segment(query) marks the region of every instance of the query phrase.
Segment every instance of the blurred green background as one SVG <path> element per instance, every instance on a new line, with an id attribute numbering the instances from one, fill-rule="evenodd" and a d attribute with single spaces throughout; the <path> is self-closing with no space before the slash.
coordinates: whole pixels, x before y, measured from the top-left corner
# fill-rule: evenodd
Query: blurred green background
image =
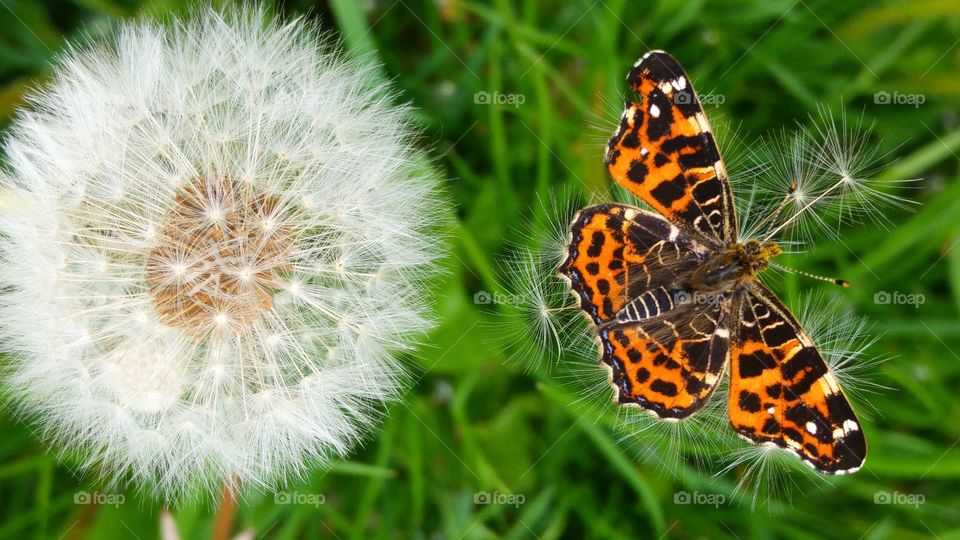
<path id="1" fill-rule="evenodd" d="M 249 493 L 236 511 L 234 531 L 249 528 L 266 538 L 550 538 L 561 537 L 716 538 L 960 538 L 960 324 L 960 116 L 960 3 L 943 1 L 835 2 L 825 0 L 593 1 L 337 0 L 329 3 L 287 2 L 274 6 L 285 14 L 304 14 L 336 32 L 349 50 L 374 56 L 416 109 L 427 146 L 446 175 L 457 218 L 450 232 L 453 253 L 436 305 L 442 323 L 415 359 L 416 382 L 405 403 L 392 406 L 381 430 L 345 462 L 288 489 L 292 493 L 324 495 L 324 504 L 277 505 L 272 495 Z M 521 225 L 550 194 L 572 188 L 602 196 L 613 188 L 602 164 L 603 143 L 618 119 L 626 69 L 651 48 L 667 49 L 684 64 L 702 94 L 724 95 L 724 104 L 707 108 L 712 121 L 730 123 L 746 141 L 804 121 L 821 105 L 876 124 L 877 142 L 899 159 L 882 174 L 889 178 L 923 178 L 908 195 L 920 203 L 914 212 L 889 211 L 889 231 L 868 223 L 846 229 L 842 241 L 820 240 L 809 253 L 788 260 L 794 267 L 846 277 L 854 286 L 838 294 L 882 334 L 872 352 L 892 358 L 874 369 L 873 380 L 887 388 L 868 397 L 877 413 L 864 422 L 871 453 L 863 470 L 852 476 L 814 485 L 800 477 L 791 500 L 752 508 L 731 493 L 738 471 L 711 480 L 712 470 L 680 474 L 634 458 L 611 428 L 612 414 L 586 415 L 566 387 L 547 374 L 507 361 L 512 346 L 496 325 L 497 311 L 472 301 L 479 291 L 499 291 L 498 262 L 511 244 L 527 242 Z M 159 533 L 159 505 L 130 493 L 121 505 L 74 505 L 75 494 L 94 488 L 51 457 L 24 426 L 0 410 L 0 538 L 156 538 Z M 185 11 L 185 2 L 84 0 L 53 2 L 0 0 L 0 125 L 6 126 L 25 89 L 44 83 L 54 57 L 68 42 L 107 31 L 115 20 Z M 206 538 L 212 530 L 216 509 L 204 505 L 174 510 L 182 538 Z M 924 295 L 923 305 L 877 305 L 873 295 L 881 290 Z M 676 492 L 721 493 L 724 504 L 675 504 Z M 523 495 L 523 504 L 475 504 L 482 492 Z M 784 296 L 792 303 L 822 286 L 813 281 L 792 282 Z M 523 104 L 477 104 L 476 92 L 521 96 Z M 922 95 L 922 104 L 883 103 L 876 92 Z"/>

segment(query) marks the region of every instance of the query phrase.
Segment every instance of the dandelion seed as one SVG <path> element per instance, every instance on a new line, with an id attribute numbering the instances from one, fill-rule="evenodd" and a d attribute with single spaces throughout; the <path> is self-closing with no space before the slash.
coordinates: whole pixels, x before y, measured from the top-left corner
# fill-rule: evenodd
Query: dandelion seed
<path id="1" fill-rule="evenodd" d="M 782 134 L 753 152 L 751 156 L 756 165 L 747 177 L 748 182 L 753 182 L 760 202 L 759 219 L 749 224 L 744 237 L 757 237 L 769 240 L 789 231 L 797 242 L 810 241 L 821 231 L 836 239 L 840 226 L 867 218 L 880 225 L 889 224 L 885 213 L 886 207 L 909 208 L 915 203 L 897 193 L 916 179 L 894 180 L 876 178 L 881 166 L 890 156 L 872 136 L 871 126 L 865 125 L 863 117 L 851 122 L 844 113 L 836 121 L 827 109 L 821 108 L 810 124 L 791 134 Z"/>
<path id="2" fill-rule="evenodd" d="M 5 143 L 10 169 L 0 174 L 0 257 L 0 332 L 13 358 L 4 376 L 21 414 L 36 423 L 44 437 L 59 451 L 85 456 L 81 466 L 116 484 L 128 483 L 168 500 L 219 493 L 222 486 L 271 488 L 349 451 L 368 431 L 385 401 L 396 398 L 404 378 L 395 354 L 413 347 L 415 338 L 429 327 L 423 284 L 441 251 L 432 228 L 444 212 L 436 194 L 438 183 L 415 148 L 406 108 L 390 106 L 391 94 L 375 82 L 372 67 L 341 59 L 309 23 L 277 21 L 258 9 L 196 14 L 165 29 L 147 22 L 125 24 L 113 41 L 69 51 L 57 65 L 49 87 L 31 96 L 32 109 L 19 113 Z"/>

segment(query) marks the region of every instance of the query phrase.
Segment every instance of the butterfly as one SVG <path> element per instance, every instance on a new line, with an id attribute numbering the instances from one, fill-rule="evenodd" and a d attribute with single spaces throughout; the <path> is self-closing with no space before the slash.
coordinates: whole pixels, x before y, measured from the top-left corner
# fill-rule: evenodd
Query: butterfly
<path id="1" fill-rule="evenodd" d="M 621 204 L 600 204 L 580 210 L 571 225 L 566 257 L 559 270 L 597 331 L 602 362 L 609 367 L 618 403 L 641 406 L 662 419 L 681 420 L 696 412 L 710 399 L 729 365 L 728 414 L 734 431 L 751 442 L 783 448 L 824 474 L 843 474 L 857 471 L 865 461 L 866 443 L 859 421 L 822 355 L 793 315 L 757 277 L 782 250 L 776 243 L 738 238 L 737 217 L 728 177 L 710 126 L 687 75 L 675 59 L 662 51 L 650 51 L 629 72 L 626 80 L 642 101 L 627 101 L 620 123 L 608 145 L 604 162 L 614 180 L 653 208 L 656 213 Z"/>

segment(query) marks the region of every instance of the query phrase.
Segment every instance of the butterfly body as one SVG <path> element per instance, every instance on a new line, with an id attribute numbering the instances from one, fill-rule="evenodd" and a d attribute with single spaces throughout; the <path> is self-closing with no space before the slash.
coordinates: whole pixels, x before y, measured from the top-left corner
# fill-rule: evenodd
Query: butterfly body
<path id="1" fill-rule="evenodd" d="M 768 260 L 782 252 L 779 246 L 775 243 L 762 243 L 756 239 L 743 243 L 734 243 L 712 254 L 707 261 L 695 270 L 690 277 L 690 284 L 693 289 L 702 291 L 723 290 L 733 287 L 745 281 L 754 279 L 756 275 L 768 266 Z"/>
<path id="2" fill-rule="evenodd" d="M 841 474 L 857 470 L 865 460 L 866 446 L 859 422 L 816 346 L 789 311 L 757 277 L 782 250 L 774 242 L 738 238 L 734 205 L 726 171 L 710 128 L 689 79 L 675 59 L 661 51 L 652 51 L 639 60 L 628 74 L 628 81 L 642 102 L 627 101 L 621 121 L 609 143 L 605 163 L 614 179 L 657 211 L 651 212 L 623 204 L 600 204 L 584 208 L 572 221 L 566 259 L 559 268 L 580 306 L 596 328 L 603 364 L 608 365 L 619 404 L 640 406 L 662 419 L 679 421 L 695 413 L 710 399 L 725 371 L 729 371 L 728 412 L 735 432 L 754 443 L 775 446 L 796 454 L 810 466 L 825 473 Z"/>

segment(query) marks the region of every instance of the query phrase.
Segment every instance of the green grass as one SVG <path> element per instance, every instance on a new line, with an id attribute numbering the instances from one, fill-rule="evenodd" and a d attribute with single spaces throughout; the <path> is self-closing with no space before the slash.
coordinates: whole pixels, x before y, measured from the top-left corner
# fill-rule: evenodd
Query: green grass
<path id="1" fill-rule="evenodd" d="M 414 359 L 417 380 L 405 403 L 392 406 L 381 430 L 349 459 L 289 490 L 325 494 L 324 505 L 275 505 L 272 495 L 249 494 L 239 507 L 234 525 L 270 538 L 367 537 L 444 538 L 615 537 L 960 538 L 960 323 L 960 130 L 956 105 L 960 100 L 960 4 L 934 1 L 884 3 L 813 0 L 657 1 L 370 1 L 335 0 L 329 5 L 290 1 L 279 8 L 290 15 L 304 13 L 338 32 L 349 50 L 377 57 L 385 73 L 413 104 L 456 207 L 447 277 L 435 299 L 441 324 Z M 701 93 L 723 94 L 726 103 L 707 111 L 714 124 L 730 123 L 747 141 L 805 120 L 821 105 L 875 122 L 878 139 L 899 158 L 883 176 L 922 179 L 910 195 L 922 204 L 913 212 L 889 211 L 890 231 L 868 224 L 848 228 L 841 244 L 824 239 L 809 253 L 789 260 L 795 267 L 847 277 L 854 285 L 841 293 L 845 305 L 870 318 L 881 337 L 873 352 L 893 358 L 876 368 L 873 380 L 889 388 L 868 398 L 878 413 L 864 423 L 871 454 L 863 471 L 822 486 L 802 479 L 790 502 L 769 507 L 730 503 L 714 506 L 673 504 L 677 490 L 730 494 L 734 474 L 711 480 L 708 472 L 675 475 L 633 457 L 610 428 L 610 415 L 590 416 L 568 389 L 543 372 L 527 372 L 506 358 L 511 345 L 495 327 L 496 312 L 472 303 L 474 292 L 498 290 L 499 261 L 511 243 L 525 244 L 521 224 L 539 213 L 537 200 L 573 188 L 604 198 L 613 187 L 602 165 L 603 142 L 617 121 L 626 69 L 650 48 L 667 49 L 686 66 Z M 0 412 L 0 538 L 152 538 L 158 535 L 159 506 L 132 494 L 119 507 L 74 505 L 74 492 L 94 489 L 52 458 L 24 426 Z M 115 19 L 184 9 L 182 2 L 89 0 L 46 2 L 0 0 L 0 124 L 5 125 L 26 88 L 44 82 L 51 59 L 70 40 L 101 32 Z M 200 506 L 174 511 L 183 538 L 208 537 L 216 511 Z M 883 290 L 923 294 L 927 301 L 919 307 L 874 304 L 873 294 Z M 924 94 L 920 107 L 873 103 L 876 91 Z M 524 103 L 516 107 L 474 104 L 479 91 L 523 95 Z M 473 494 L 481 491 L 524 495 L 522 505 L 476 505 Z M 924 495 L 923 505 L 875 505 L 876 492 Z M 822 288 L 816 282 L 799 281 L 786 288 L 793 301 Z"/>

